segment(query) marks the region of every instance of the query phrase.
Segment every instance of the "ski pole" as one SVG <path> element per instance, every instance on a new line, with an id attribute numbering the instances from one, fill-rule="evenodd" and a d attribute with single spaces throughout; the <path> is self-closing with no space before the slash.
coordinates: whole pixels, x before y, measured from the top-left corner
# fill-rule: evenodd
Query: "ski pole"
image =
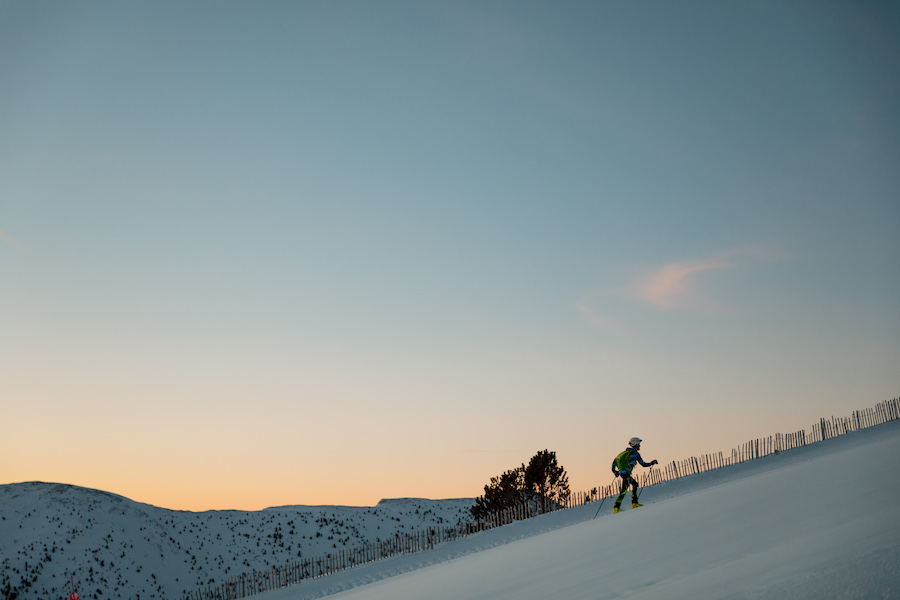
<path id="1" fill-rule="evenodd" d="M 601 499 L 601 501 L 600 506 L 599 506 L 597 511 L 592 519 L 592 520 L 596 518 L 599 514 L 600 510 L 601 509 L 603 504 L 605 501 L 605 497 Z"/>
<path id="2" fill-rule="evenodd" d="M 605 501 L 606 497 L 605 497 L 601 499 L 600 507 L 599 505 L 598 510 L 592 520 L 596 518 L 598 516 L 603 504 Z M 614 484 L 617 478 L 618 477 L 614 477 L 613 482 L 610 487 L 611 492 L 612 492 L 614 488 Z"/>
<path id="3" fill-rule="evenodd" d="M 653 467 L 651 464 L 650 470 L 648 474 L 648 482 L 653 480 L 652 479 L 652 473 Z M 639 500 L 640 496 L 643 492 L 643 486 L 638 493 L 637 496 L 637 500 Z"/>

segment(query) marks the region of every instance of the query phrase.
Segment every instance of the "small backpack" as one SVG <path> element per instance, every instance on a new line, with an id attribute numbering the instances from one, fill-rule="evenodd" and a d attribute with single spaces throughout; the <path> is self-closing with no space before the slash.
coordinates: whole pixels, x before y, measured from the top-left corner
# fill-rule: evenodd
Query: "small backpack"
<path id="1" fill-rule="evenodd" d="M 622 452 L 616 457 L 614 462 L 619 471 L 631 471 L 632 467 L 629 461 L 634 450 L 632 448 L 628 448 Z"/>

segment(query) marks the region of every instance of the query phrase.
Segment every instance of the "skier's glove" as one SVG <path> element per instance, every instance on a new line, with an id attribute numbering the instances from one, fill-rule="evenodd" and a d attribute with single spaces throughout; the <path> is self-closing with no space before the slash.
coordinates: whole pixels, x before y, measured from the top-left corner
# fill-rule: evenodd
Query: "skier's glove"
<path id="1" fill-rule="evenodd" d="M 659 464 L 658 463 L 658 461 L 654 459 L 650 464 L 651 466 Z"/>
<path id="2" fill-rule="evenodd" d="M 618 470 L 614 468 L 613 468 L 612 472 L 613 472 L 615 477 L 619 477 L 620 474 Z"/>

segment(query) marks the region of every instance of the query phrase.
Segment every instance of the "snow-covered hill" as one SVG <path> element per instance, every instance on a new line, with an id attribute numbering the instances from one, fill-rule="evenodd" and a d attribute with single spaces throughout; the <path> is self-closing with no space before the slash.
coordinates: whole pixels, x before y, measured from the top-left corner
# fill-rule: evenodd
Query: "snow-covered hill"
<path id="1" fill-rule="evenodd" d="M 335 600 L 529 600 L 563 599 L 706 600 L 770 599 L 775 600 L 898 599 L 900 590 L 900 420 L 764 458 L 647 488 L 641 498 L 646 506 L 613 515 L 608 500 L 595 520 L 597 503 L 521 521 L 424 552 L 389 559 L 256 596 L 260 600 L 306 600 L 333 594 Z"/>
<path id="2" fill-rule="evenodd" d="M 139 503 L 110 493 L 67 485 L 34 482 L 0 486 L 0 598 L 25 600 L 68 597 L 69 577 L 73 573 L 82 599 L 124 598 L 137 600 L 155 598 L 173 599 L 234 574 L 263 570 L 272 565 L 282 565 L 299 557 L 317 557 L 341 548 L 350 548 L 434 525 L 453 525 L 467 518 L 472 499 L 444 500 L 399 499 L 382 501 L 375 507 L 322 507 L 288 506 L 255 511 L 210 511 L 198 513 L 168 510 Z"/>

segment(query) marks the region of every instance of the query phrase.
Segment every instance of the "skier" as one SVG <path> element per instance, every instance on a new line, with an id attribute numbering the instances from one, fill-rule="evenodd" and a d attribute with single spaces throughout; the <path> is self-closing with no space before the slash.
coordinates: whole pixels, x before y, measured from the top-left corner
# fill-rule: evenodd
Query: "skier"
<path id="1" fill-rule="evenodd" d="M 636 437 L 632 437 L 628 443 L 628 448 L 619 454 L 613 461 L 612 466 L 612 470 L 616 477 L 622 477 L 621 491 L 615 502 L 613 512 L 616 513 L 620 512 L 620 507 L 630 484 L 632 488 L 632 508 L 643 506 L 637 502 L 637 497 L 638 482 L 630 475 L 636 463 L 639 463 L 646 468 L 659 463 L 656 459 L 646 464 L 639 454 L 640 445 L 642 440 Z"/>

